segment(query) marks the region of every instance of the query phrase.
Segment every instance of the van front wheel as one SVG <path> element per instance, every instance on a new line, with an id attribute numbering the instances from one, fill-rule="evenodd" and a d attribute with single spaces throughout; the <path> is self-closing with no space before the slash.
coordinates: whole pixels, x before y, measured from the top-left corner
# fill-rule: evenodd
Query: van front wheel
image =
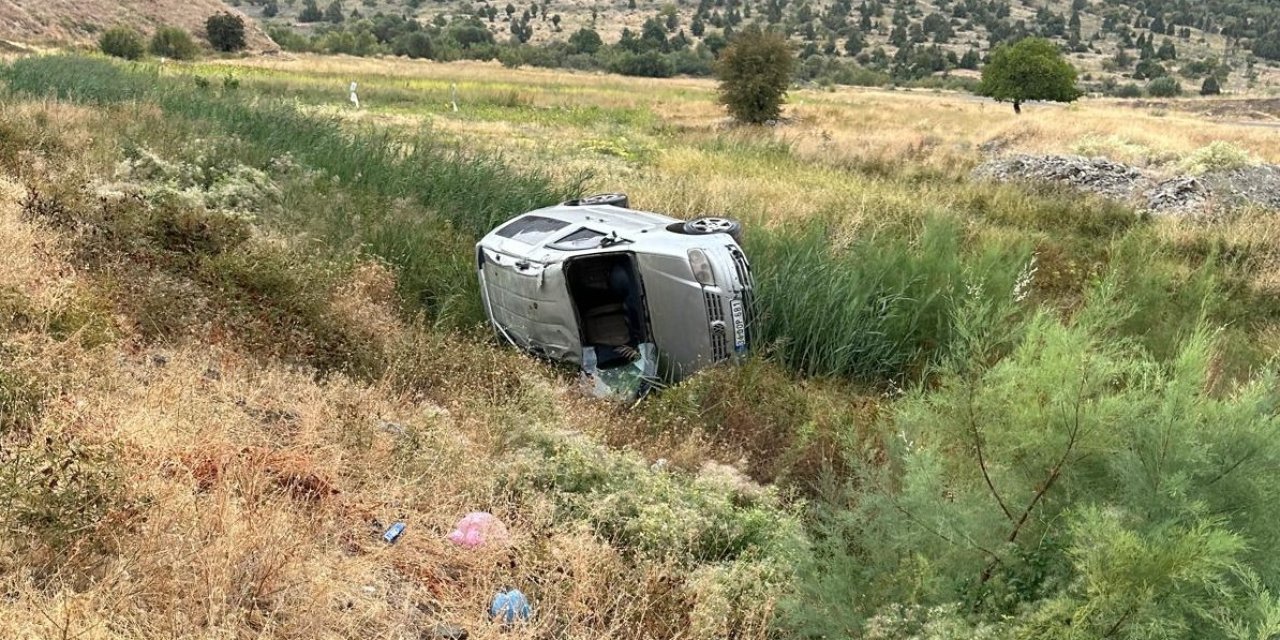
<path id="1" fill-rule="evenodd" d="M 733 219 L 717 217 L 703 217 L 685 222 L 682 227 L 682 232 L 689 235 L 706 235 L 718 233 L 729 234 L 735 241 L 742 242 L 742 224 L 738 221 Z"/>

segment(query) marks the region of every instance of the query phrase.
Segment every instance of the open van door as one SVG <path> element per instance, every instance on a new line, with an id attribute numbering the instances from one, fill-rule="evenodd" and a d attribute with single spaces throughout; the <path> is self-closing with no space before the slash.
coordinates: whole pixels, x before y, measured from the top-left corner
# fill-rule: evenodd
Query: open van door
<path id="1" fill-rule="evenodd" d="M 546 357 L 581 364 L 582 352 L 577 320 L 568 295 L 561 264 L 545 264 L 512 256 L 489 248 L 479 247 L 477 256 L 484 302 L 494 327 L 502 339 Z"/>

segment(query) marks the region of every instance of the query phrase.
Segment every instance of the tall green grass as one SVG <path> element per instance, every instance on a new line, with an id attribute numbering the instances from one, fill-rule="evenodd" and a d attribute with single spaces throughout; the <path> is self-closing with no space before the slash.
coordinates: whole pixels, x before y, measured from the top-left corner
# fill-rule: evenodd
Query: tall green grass
<path id="1" fill-rule="evenodd" d="M 304 222 L 307 229 L 333 246 L 347 246 L 352 242 L 399 268 L 407 295 L 438 313 L 452 310 L 451 320 L 463 324 L 481 321 L 474 279 L 470 272 L 470 244 L 494 226 L 516 214 L 571 197 L 574 189 L 558 187 L 535 171 L 516 172 L 494 156 L 464 151 L 436 139 L 427 131 L 408 135 L 368 126 L 345 126 L 336 119 L 301 112 L 291 103 L 249 93 L 201 87 L 189 78 L 162 77 L 153 66 L 119 64 L 101 59 L 67 56 L 21 58 L 0 70 L 0 78 L 15 92 L 97 105 L 118 105 L 139 102 L 154 103 L 179 122 L 167 136 L 233 137 L 240 145 L 220 145 L 239 162 L 261 167 L 284 155 L 336 182 L 349 198 L 344 202 L 320 200 L 306 193 L 294 194 L 293 202 L 311 205 L 309 212 L 287 211 L 289 222 Z M 158 136 L 155 131 L 136 131 L 138 137 Z M 325 190 L 323 185 L 301 185 L 302 189 Z M 394 206 L 407 200 L 409 208 Z"/>
<path id="2" fill-rule="evenodd" d="M 955 335 L 956 310 L 966 296 L 1014 296 L 1015 283 L 1031 257 L 1029 247 L 992 245 L 974 250 L 966 249 L 962 228 L 945 219 L 931 219 L 918 231 L 890 228 L 854 239 L 848 246 L 838 246 L 822 224 L 798 230 L 752 235 L 748 249 L 756 266 L 758 335 L 773 355 L 794 370 L 810 375 L 843 376 L 870 381 L 899 378 L 922 370 L 924 366 L 948 354 Z"/>

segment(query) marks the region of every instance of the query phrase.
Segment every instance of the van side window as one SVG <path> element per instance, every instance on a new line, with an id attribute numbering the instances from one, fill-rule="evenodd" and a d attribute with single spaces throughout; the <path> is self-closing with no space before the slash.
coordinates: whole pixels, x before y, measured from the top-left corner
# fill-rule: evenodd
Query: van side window
<path id="1" fill-rule="evenodd" d="M 509 223 L 497 231 L 497 235 L 532 245 L 538 244 L 557 231 L 569 226 L 569 222 L 538 216 L 525 216 Z"/>
<path id="2" fill-rule="evenodd" d="M 551 248 L 566 251 L 570 251 L 592 249 L 600 247 L 602 238 L 606 237 L 606 234 L 587 228 L 582 228 L 557 240 L 553 244 L 547 245 Z"/>

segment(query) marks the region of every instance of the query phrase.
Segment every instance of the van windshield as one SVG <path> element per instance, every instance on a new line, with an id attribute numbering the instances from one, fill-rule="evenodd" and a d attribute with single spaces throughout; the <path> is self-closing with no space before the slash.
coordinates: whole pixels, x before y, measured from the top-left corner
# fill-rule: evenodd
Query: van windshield
<path id="1" fill-rule="evenodd" d="M 568 222 L 550 218 L 529 215 L 518 219 L 506 225 L 497 231 L 497 235 L 532 245 L 537 245 L 554 233 L 568 226 Z"/>

